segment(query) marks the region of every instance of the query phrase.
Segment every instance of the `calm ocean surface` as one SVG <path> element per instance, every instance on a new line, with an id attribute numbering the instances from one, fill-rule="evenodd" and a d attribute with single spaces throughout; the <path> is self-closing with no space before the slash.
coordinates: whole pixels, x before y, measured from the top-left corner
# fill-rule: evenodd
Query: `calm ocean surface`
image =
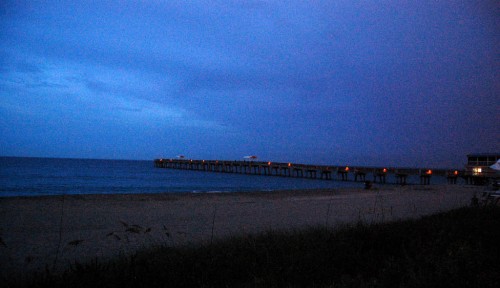
<path id="1" fill-rule="evenodd" d="M 284 189 L 321 188 L 356 187 L 363 187 L 363 183 L 349 183 L 333 181 L 247 175 L 181 170 L 153 168 L 153 161 L 101 160 L 76 159 L 31 158 L 0 157 L 0 196 L 31 196 L 73 194 L 110 194 L 139 193 L 218 192 L 257 191 L 268 191 Z"/>

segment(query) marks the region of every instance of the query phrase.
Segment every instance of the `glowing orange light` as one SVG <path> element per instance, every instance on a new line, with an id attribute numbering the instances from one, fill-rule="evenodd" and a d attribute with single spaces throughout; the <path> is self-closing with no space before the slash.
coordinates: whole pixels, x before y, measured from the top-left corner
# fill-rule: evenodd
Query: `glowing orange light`
<path id="1" fill-rule="evenodd" d="M 290 163 L 288 163 L 288 167 L 291 167 L 293 165 Z"/>
<path id="2" fill-rule="evenodd" d="M 458 171 L 456 169 L 454 172 L 454 175 L 458 175 Z"/>
<path id="3" fill-rule="evenodd" d="M 217 159 L 216 163 L 217 165 L 219 161 Z"/>
<path id="4" fill-rule="evenodd" d="M 269 160 L 268 165 L 271 165 L 271 162 Z"/>
<path id="5" fill-rule="evenodd" d="M 346 166 L 345 169 L 346 172 L 349 171 L 350 168 Z"/>
<path id="6" fill-rule="evenodd" d="M 387 169 L 385 167 L 383 170 L 383 173 L 386 173 L 387 171 Z"/>
<path id="7" fill-rule="evenodd" d="M 431 171 L 430 169 L 426 171 L 427 176 L 428 175 L 431 175 L 432 173 L 432 169 Z"/>

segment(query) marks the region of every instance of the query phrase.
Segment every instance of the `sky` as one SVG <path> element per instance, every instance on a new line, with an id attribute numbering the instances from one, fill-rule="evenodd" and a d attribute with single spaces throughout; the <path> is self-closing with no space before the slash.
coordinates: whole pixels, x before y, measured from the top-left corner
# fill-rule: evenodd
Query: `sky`
<path id="1" fill-rule="evenodd" d="M 498 1 L 431 1 L 427 0 L 389 1 L 243 1 L 84 1 L 6 1 L 0 3 L 0 156 L 17 156 L 120 159 L 171 158 L 181 154 L 193 159 L 242 160 L 242 156 L 257 155 L 260 160 L 315 164 L 416 167 L 464 167 L 467 153 L 500 152 L 500 5 Z"/>

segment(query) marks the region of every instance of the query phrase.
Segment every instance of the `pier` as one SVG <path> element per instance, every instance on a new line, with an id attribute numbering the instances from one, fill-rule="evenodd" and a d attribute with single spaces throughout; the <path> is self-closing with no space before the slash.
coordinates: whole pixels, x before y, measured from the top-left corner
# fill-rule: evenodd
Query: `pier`
<path id="1" fill-rule="evenodd" d="M 445 177 L 448 184 L 457 184 L 457 178 L 462 177 L 466 182 L 470 177 L 464 171 L 445 169 L 413 168 L 377 167 L 312 165 L 306 164 L 276 162 L 250 161 L 205 160 L 182 159 L 154 159 L 154 166 L 158 168 L 163 168 L 189 170 L 212 172 L 245 174 L 267 176 L 273 176 L 297 178 L 359 182 L 370 182 L 386 184 L 396 184 L 400 185 L 413 184 L 430 185 L 433 176 Z M 409 181 L 411 178 L 414 182 Z"/>

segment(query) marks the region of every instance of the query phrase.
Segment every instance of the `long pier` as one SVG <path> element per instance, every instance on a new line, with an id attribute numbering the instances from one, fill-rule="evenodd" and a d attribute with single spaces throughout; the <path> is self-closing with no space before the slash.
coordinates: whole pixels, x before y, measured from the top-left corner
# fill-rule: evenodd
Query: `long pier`
<path id="1" fill-rule="evenodd" d="M 430 185 L 432 176 L 437 176 L 446 177 L 448 184 L 456 184 L 459 176 L 464 177 L 464 171 L 444 169 L 412 168 L 377 167 L 347 166 L 337 166 L 315 165 L 291 163 L 275 162 L 249 161 L 204 160 L 180 159 L 154 159 L 154 166 L 158 168 L 164 168 L 190 170 L 213 172 L 247 174 L 269 176 L 275 176 L 299 178 L 363 182 L 372 181 L 376 183 L 395 184 L 405 185 L 412 184 Z M 408 177 L 417 175 L 420 183 L 408 183 Z M 393 182 L 389 182 L 388 179 L 393 179 Z"/>

